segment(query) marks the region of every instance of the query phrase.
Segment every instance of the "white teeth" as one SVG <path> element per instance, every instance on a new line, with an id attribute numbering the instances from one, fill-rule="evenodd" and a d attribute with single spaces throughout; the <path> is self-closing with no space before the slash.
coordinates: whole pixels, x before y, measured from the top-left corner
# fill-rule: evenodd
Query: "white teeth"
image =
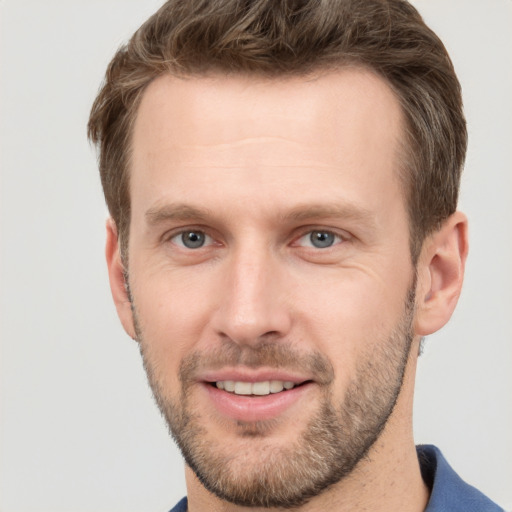
<path id="1" fill-rule="evenodd" d="M 284 383 L 282 381 L 278 381 L 272 380 L 274 381 L 270 381 L 270 392 L 273 393 L 277 393 L 283 391 L 284 387 Z"/>
<path id="2" fill-rule="evenodd" d="M 239 395 L 248 395 L 252 394 L 252 384 L 249 382 L 236 382 L 234 392 Z"/>
<path id="3" fill-rule="evenodd" d="M 262 382 L 256 382 L 252 384 L 252 394 L 257 395 L 268 395 L 270 392 L 270 382 L 268 381 L 264 381 Z"/>
<path id="4" fill-rule="evenodd" d="M 234 381 L 216 381 L 216 388 L 223 390 L 239 395 L 256 395 L 263 396 L 272 393 L 278 393 L 283 391 L 292 389 L 295 385 L 295 383 L 288 381 L 281 381 L 274 380 L 270 381 L 263 381 L 251 383 L 252 382 Z"/>
<path id="5" fill-rule="evenodd" d="M 233 381 L 224 381 L 224 388 L 226 391 L 233 392 L 235 391 L 235 382 Z"/>

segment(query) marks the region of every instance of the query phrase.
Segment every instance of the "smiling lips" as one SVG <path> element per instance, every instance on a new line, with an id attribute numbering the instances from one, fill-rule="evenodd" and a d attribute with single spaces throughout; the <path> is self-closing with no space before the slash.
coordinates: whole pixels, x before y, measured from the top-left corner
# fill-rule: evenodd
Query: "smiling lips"
<path id="1" fill-rule="evenodd" d="M 294 380 L 279 380 L 279 376 L 260 376 L 258 381 L 254 377 L 249 380 L 246 375 L 244 381 L 241 374 L 238 378 L 234 375 L 229 376 L 228 375 L 203 381 L 203 389 L 207 392 L 208 400 L 222 417 L 245 422 L 255 422 L 277 418 L 304 398 L 314 387 L 314 382 L 307 379 L 294 378 Z"/>

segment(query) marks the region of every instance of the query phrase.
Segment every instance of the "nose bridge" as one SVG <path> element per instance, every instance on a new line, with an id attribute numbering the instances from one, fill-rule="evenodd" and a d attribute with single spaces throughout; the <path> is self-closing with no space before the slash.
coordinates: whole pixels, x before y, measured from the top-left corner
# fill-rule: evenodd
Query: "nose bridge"
<path id="1" fill-rule="evenodd" d="M 289 328 L 290 322 L 289 313 L 284 302 L 282 274 L 279 270 L 280 260 L 264 242 L 252 238 L 234 248 L 226 263 L 226 267 L 224 271 L 225 280 L 221 283 L 221 303 L 217 313 L 217 330 L 221 333 L 237 343 L 252 344 L 260 342 L 267 335 L 283 336 Z"/>

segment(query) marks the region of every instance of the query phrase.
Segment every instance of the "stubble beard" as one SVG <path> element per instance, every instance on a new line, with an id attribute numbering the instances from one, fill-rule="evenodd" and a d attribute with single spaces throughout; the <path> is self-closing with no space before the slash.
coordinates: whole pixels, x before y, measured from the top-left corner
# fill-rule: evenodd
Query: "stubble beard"
<path id="1" fill-rule="evenodd" d="M 364 459 L 382 432 L 396 404 L 402 385 L 413 338 L 412 325 L 414 306 L 414 285 L 409 292 L 402 317 L 388 337 L 373 344 L 361 359 L 341 404 L 333 403 L 331 387 L 326 383 L 333 378 L 333 366 L 325 356 L 316 352 L 305 357 L 278 341 L 246 349 L 232 343 L 213 355 L 191 354 L 182 361 L 180 367 L 181 392 L 178 400 L 170 398 L 170 390 L 163 389 L 162 380 L 157 373 L 161 365 L 152 357 L 151 350 L 143 335 L 133 306 L 137 334 L 144 365 L 156 402 L 186 462 L 206 489 L 221 499 L 241 506 L 294 508 L 302 505 L 351 474 L 358 463 Z M 214 364 L 221 361 L 225 364 L 240 362 L 256 367 L 274 362 L 274 368 L 313 368 L 325 383 L 316 413 L 306 423 L 300 436 L 288 446 L 276 446 L 270 442 L 265 442 L 266 435 L 272 433 L 273 421 L 239 424 L 238 440 L 245 438 L 245 449 L 234 452 L 229 438 L 212 440 L 208 433 L 208 418 L 193 407 L 190 389 L 197 366 Z"/>

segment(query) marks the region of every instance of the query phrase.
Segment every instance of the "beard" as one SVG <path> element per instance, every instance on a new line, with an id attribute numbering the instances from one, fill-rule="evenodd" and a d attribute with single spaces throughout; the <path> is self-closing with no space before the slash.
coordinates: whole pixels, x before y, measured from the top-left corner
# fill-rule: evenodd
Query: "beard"
<path id="1" fill-rule="evenodd" d="M 399 396 L 413 339 L 413 321 L 415 285 L 409 291 L 402 315 L 390 334 L 367 345 L 369 349 L 361 355 L 341 403 L 333 401 L 332 384 L 334 377 L 333 364 L 320 352 L 301 353 L 281 340 L 273 342 L 269 340 L 253 346 L 242 346 L 230 341 L 224 341 L 220 347 L 207 353 L 195 352 L 181 360 L 179 375 L 181 388 L 178 399 L 170 397 L 171 390 L 164 388 L 159 372 L 165 372 L 161 362 L 152 353 L 150 343 L 145 340 L 133 301 L 132 305 L 138 341 L 146 373 L 157 404 L 186 462 L 206 489 L 221 499 L 240 506 L 293 508 L 304 504 L 351 474 L 358 463 L 365 458 L 385 427 Z M 276 426 L 276 420 L 249 422 L 237 422 L 237 444 L 235 450 L 230 429 L 226 428 L 226 436 L 213 439 L 208 434 L 209 421 L 219 421 L 209 418 L 194 405 L 191 390 L 196 376 L 203 369 L 213 369 L 238 365 L 256 368 L 263 366 L 305 371 L 315 376 L 315 382 L 320 385 L 321 397 L 314 412 L 295 441 L 277 446 L 270 441 L 269 435 Z"/>

